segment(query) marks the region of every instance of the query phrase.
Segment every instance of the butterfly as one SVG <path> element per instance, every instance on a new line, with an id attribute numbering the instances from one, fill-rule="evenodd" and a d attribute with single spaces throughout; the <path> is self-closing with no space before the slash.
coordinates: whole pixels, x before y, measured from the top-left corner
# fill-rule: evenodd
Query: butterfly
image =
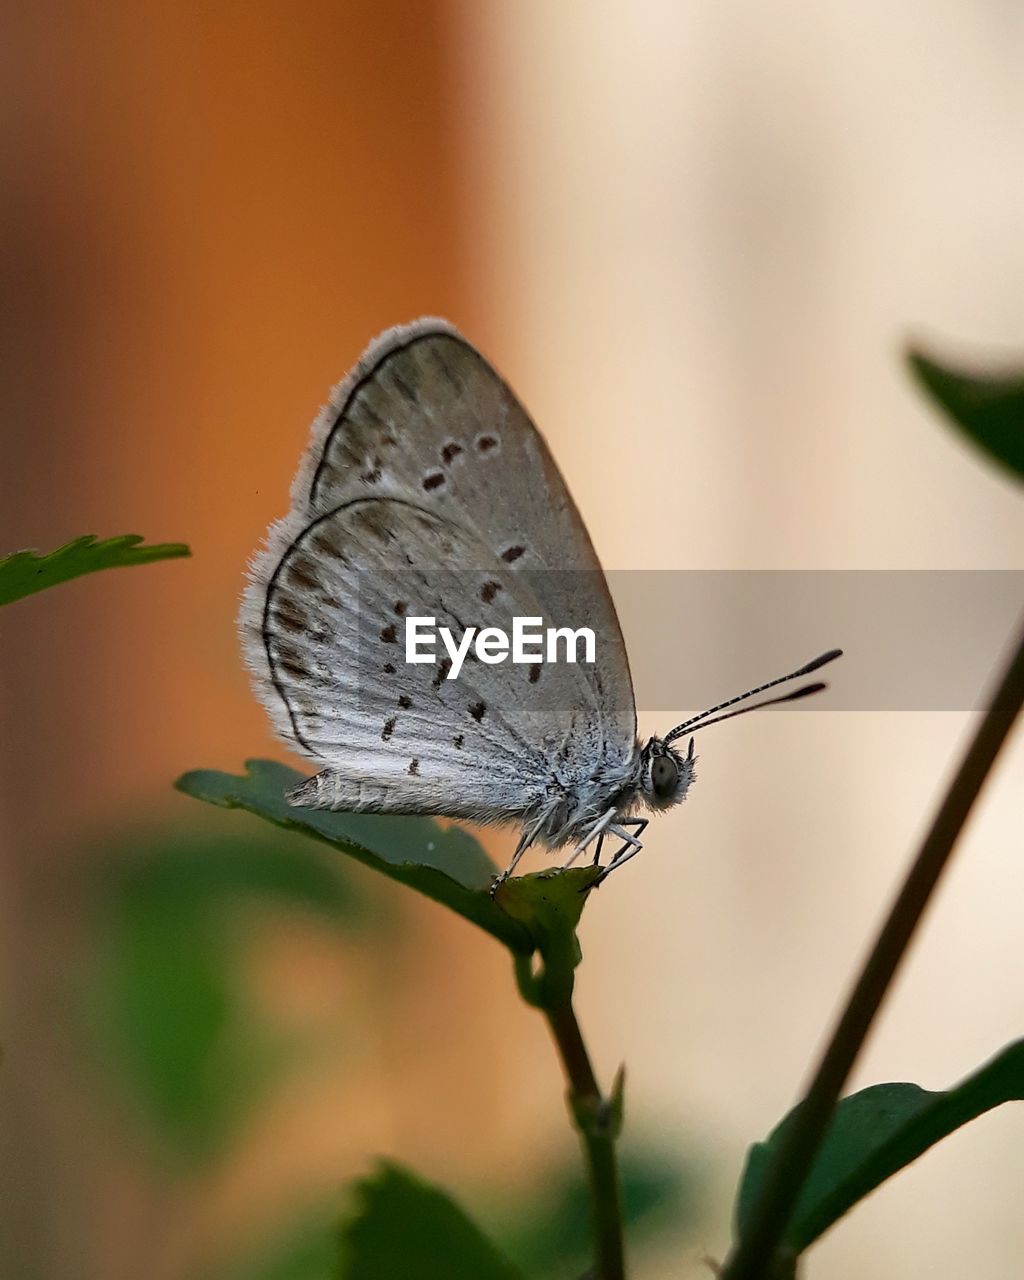
<path id="1" fill-rule="evenodd" d="M 319 769 L 287 795 L 291 805 L 363 812 L 437 815 L 484 824 L 516 824 L 521 834 L 502 882 L 532 845 L 572 849 L 566 867 L 592 846 L 597 865 L 608 837 L 619 843 L 595 885 L 639 851 L 648 813 L 666 810 L 683 801 L 695 777 L 694 732 L 753 706 L 728 709 L 780 683 L 808 674 L 840 654 L 837 649 L 641 743 L 628 659 L 615 609 L 588 533 L 547 446 L 516 396 L 487 360 L 448 322 L 428 317 L 381 334 L 337 387 L 313 424 L 311 439 L 292 486 L 290 513 L 272 527 L 252 563 L 239 620 L 244 652 L 256 692 L 281 736 Z M 410 619 L 429 619 L 456 632 L 494 627 L 508 631 L 517 618 L 594 631 L 594 661 L 494 662 L 477 651 L 452 680 L 451 659 L 410 663 L 402 639 Z M 753 705 L 793 700 L 826 687 L 816 683 Z"/>

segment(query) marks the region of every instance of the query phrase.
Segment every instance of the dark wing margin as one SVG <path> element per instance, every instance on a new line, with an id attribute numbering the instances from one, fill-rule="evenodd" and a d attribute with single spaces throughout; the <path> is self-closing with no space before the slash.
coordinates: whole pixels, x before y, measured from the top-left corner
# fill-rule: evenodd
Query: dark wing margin
<path id="1" fill-rule="evenodd" d="M 396 340 L 385 344 L 382 339 L 370 347 L 346 383 L 351 382 L 347 389 L 343 383 L 344 394 L 334 420 L 323 441 L 321 454 L 309 485 L 308 502 L 312 508 L 319 500 L 330 451 L 337 434 L 345 425 L 347 417 L 358 395 L 383 374 L 385 366 L 418 345 L 435 341 L 440 337 L 456 343 L 482 361 L 483 357 L 459 334 L 443 321 L 422 321 L 395 331 Z M 396 372 L 393 377 L 397 388 L 414 408 L 419 403 L 416 387 Z M 461 387 L 454 370 L 442 360 L 439 364 L 452 383 L 453 389 L 457 394 Z M 387 424 L 380 424 L 386 430 Z"/>

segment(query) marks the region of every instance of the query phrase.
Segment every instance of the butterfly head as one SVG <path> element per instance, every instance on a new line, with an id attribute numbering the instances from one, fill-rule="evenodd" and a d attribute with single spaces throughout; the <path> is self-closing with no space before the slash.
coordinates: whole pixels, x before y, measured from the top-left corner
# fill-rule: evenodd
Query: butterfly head
<path id="1" fill-rule="evenodd" d="M 832 649 L 797 670 L 777 678 L 719 704 L 679 724 L 663 738 L 652 737 L 642 749 L 639 794 L 648 807 L 657 810 L 668 809 L 683 800 L 695 777 L 694 733 L 711 725 L 761 707 L 797 700 L 816 693 L 827 687 L 820 682 L 804 685 L 790 693 L 742 706 L 748 699 L 780 684 L 813 672 L 842 655 L 842 650 Z M 672 744 L 690 734 L 687 752 L 684 757 Z"/>
<path id="2" fill-rule="evenodd" d="M 653 736 L 643 748 L 641 755 L 640 795 L 648 807 L 655 810 L 665 810 L 681 802 L 694 779 L 695 759 L 692 737 L 686 756 L 682 755 L 662 739 Z"/>

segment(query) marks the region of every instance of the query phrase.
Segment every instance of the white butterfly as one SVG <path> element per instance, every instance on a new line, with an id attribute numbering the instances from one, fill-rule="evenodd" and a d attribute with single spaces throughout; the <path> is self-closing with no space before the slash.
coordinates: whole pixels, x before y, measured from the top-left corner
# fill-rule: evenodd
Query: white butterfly
<path id="1" fill-rule="evenodd" d="M 287 796 L 293 805 L 363 812 L 435 814 L 485 823 L 519 823 L 521 835 L 504 880 L 530 845 L 576 846 L 566 866 L 594 841 L 597 864 L 606 835 L 622 842 L 599 879 L 637 852 L 648 820 L 636 812 L 665 810 L 683 800 L 694 778 L 693 738 L 685 754 L 672 746 L 681 736 L 722 718 L 722 709 L 838 657 L 838 650 L 679 725 L 664 737 L 638 742 L 632 681 L 616 613 L 589 536 L 544 441 L 505 381 L 457 331 L 441 319 L 423 319 L 381 335 L 337 388 L 313 424 L 312 439 L 293 484 L 291 512 L 269 530 L 266 547 L 253 560 L 240 618 L 245 655 L 258 693 L 282 738 L 322 768 Z M 512 617 L 539 617 L 557 626 L 587 626 L 595 631 L 597 662 L 523 665 L 469 662 L 453 681 L 443 665 L 407 664 L 402 641 L 405 618 L 430 616 L 454 629 L 487 625 L 509 630 Z M 771 702 L 792 699 L 824 687 L 814 684 Z"/>

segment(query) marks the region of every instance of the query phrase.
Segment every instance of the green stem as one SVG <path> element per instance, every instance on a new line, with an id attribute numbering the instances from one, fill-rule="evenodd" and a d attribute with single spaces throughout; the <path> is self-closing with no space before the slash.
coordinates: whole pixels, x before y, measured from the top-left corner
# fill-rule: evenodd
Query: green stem
<path id="1" fill-rule="evenodd" d="M 771 1275 L 783 1234 L 819 1150 L 842 1089 L 948 860 L 959 833 L 1024 702 L 1024 633 L 1015 651 L 858 979 L 804 1099 L 785 1138 L 779 1144 L 741 1240 L 723 1268 L 721 1280 L 752 1280 Z"/>
<path id="2" fill-rule="evenodd" d="M 620 1189 L 615 1144 L 620 1121 L 620 1103 L 617 1097 L 605 1098 L 600 1091 L 569 995 L 543 1008 L 561 1058 L 568 1085 L 568 1099 L 570 1111 L 580 1135 L 589 1178 L 596 1257 L 594 1280 L 624 1280 L 625 1268 Z"/>

